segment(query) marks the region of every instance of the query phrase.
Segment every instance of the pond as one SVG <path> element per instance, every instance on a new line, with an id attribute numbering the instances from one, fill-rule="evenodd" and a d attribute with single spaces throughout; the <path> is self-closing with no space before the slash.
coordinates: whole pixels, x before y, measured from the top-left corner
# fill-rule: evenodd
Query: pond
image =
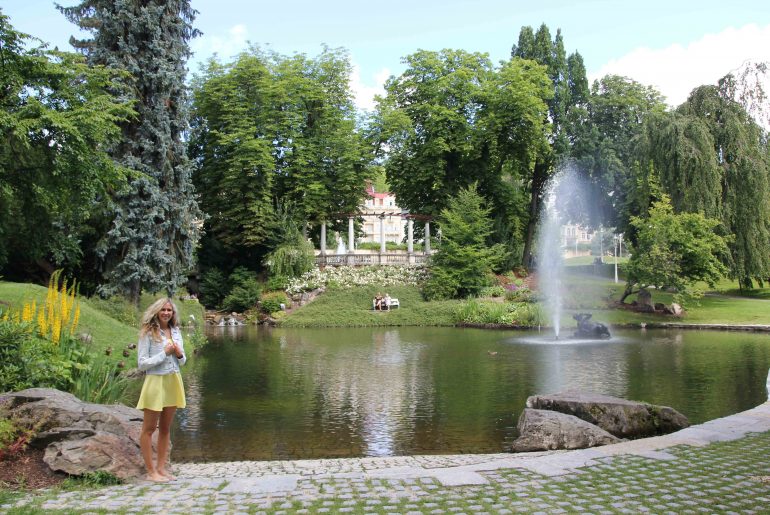
<path id="1" fill-rule="evenodd" d="M 544 333 L 448 328 L 273 329 L 246 327 L 242 328 L 214 328 L 209 334 L 211 343 L 203 355 L 192 357 L 183 371 L 189 407 L 178 412 L 173 430 L 174 461 L 221 461 L 502 452 L 516 436 L 516 423 L 528 396 L 577 389 L 674 407 L 696 424 L 745 410 L 766 401 L 765 380 L 770 362 L 770 334 L 676 330 L 616 330 L 608 341 L 554 341 Z"/>

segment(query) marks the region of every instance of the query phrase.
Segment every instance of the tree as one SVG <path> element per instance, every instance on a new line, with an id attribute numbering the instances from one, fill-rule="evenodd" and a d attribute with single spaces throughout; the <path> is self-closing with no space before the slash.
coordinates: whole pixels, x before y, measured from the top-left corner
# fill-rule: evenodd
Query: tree
<path id="1" fill-rule="evenodd" d="M 686 102 L 670 113 L 662 113 L 647 117 L 637 143 L 637 157 L 641 170 L 647 177 L 646 185 L 658 184 L 660 192 L 667 193 L 676 212 L 697 212 L 723 222 L 717 229 L 722 235 L 731 235 L 729 255 L 725 258 L 730 270 L 729 275 L 740 282 L 741 287 L 751 288 L 753 281 L 764 282 L 770 272 L 770 163 L 767 144 L 762 132 L 740 104 L 723 96 L 723 92 L 713 86 L 704 86 L 694 89 Z M 649 195 L 634 189 L 638 186 L 646 187 L 637 175 L 637 182 L 630 187 L 630 196 L 636 204 L 629 212 L 643 216 L 649 204 L 661 195 L 650 190 Z"/>
<path id="2" fill-rule="evenodd" d="M 675 214 L 668 198 L 664 195 L 662 200 L 653 204 L 648 217 L 633 217 L 631 221 L 637 232 L 637 241 L 627 268 L 627 284 L 620 302 L 623 303 L 628 296 L 650 287 L 663 288 L 674 288 L 681 292 L 700 280 L 712 286 L 728 271 L 722 262 L 728 251 L 726 240 L 715 232 L 715 228 L 720 224 L 719 220 L 708 218 L 698 213 L 685 213 Z"/>
<path id="3" fill-rule="evenodd" d="M 590 224 L 616 227 L 632 237 L 629 221 L 631 216 L 645 215 L 650 205 L 650 200 L 642 195 L 636 186 L 647 185 L 646 181 L 639 182 L 638 174 L 647 171 L 639 165 L 639 139 L 643 131 L 643 124 L 649 117 L 664 113 L 666 106 L 663 96 L 654 89 L 622 76 L 608 75 L 593 83 L 587 108 L 588 117 L 584 124 L 575 124 L 575 137 L 571 155 L 579 172 L 589 186 L 592 209 L 586 222 Z"/>
<path id="4" fill-rule="evenodd" d="M 230 258 L 230 266 L 258 263 L 281 242 L 282 223 L 278 205 L 291 206 L 291 222 L 301 228 L 308 222 L 330 221 L 336 213 L 355 213 L 364 195 L 365 180 L 370 176 L 371 155 L 356 127 L 349 83 L 350 59 L 343 51 L 325 48 L 315 59 L 300 54 L 288 57 L 254 47 L 226 65 L 212 60 L 201 75 L 194 80 L 193 125 L 189 151 L 196 162 L 195 178 L 203 207 L 210 216 L 204 250 L 218 244 Z"/>
<path id="5" fill-rule="evenodd" d="M 730 276 L 739 281 L 742 287 L 751 288 L 754 280 L 762 284 L 770 274 L 770 156 L 766 139 L 761 130 L 741 105 L 729 98 L 725 98 L 716 86 L 702 86 L 693 90 L 686 102 L 677 109 L 678 113 L 701 120 L 711 135 L 713 143 L 712 153 L 721 171 L 721 183 L 717 189 L 722 205 L 721 218 L 725 232 L 734 236 L 730 246 Z"/>
<path id="6" fill-rule="evenodd" d="M 122 170 L 111 160 L 105 149 L 121 135 L 118 123 L 126 122 L 133 113 L 129 104 L 110 94 L 110 90 L 119 91 L 119 73 L 99 67 L 89 68 L 80 55 L 46 50 L 40 46 L 24 49 L 34 42 L 32 37 L 14 30 L 7 17 L 0 12 L 0 153 L 0 266 L 7 277 L 25 280 L 40 270 L 47 277 L 57 267 L 87 275 L 85 268 L 95 249 L 82 241 L 89 236 L 89 218 L 109 206 L 107 191 L 120 187 L 125 180 Z"/>
<path id="7" fill-rule="evenodd" d="M 182 136 L 187 127 L 185 63 L 189 55 L 188 41 L 197 34 L 191 25 L 195 14 L 187 0 L 84 0 L 76 6 L 60 9 L 68 19 L 93 35 L 93 40 L 70 41 L 87 56 L 89 63 L 128 72 L 126 80 L 137 115 L 121 125 L 122 139 L 110 151 L 119 164 L 133 171 L 128 187 L 114 192 L 113 222 L 98 248 L 104 262 L 107 283 L 102 288 L 103 293 L 122 293 L 136 303 L 143 287 L 154 293 L 162 289 L 172 294 L 192 267 L 203 216 L 196 201 L 191 179 L 191 170 Z"/>
<path id="8" fill-rule="evenodd" d="M 548 109 L 546 122 L 551 124 L 550 146 L 540 148 L 533 162 L 530 174 L 525 178 L 529 196 L 529 205 L 526 234 L 523 252 L 523 261 L 526 266 L 531 264 L 533 243 L 547 184 L 557 167 L 563 165 L 571 155 L 576 133 L 586 118 L 585 104 L 588 98 L 588 84 L 582 57 L 576 52 L 567 57 L 560 28 L 552 41 L 549 28 L 543 23 L 535 33 L 531 27 L 525 26 L 520 30 L 518 43 L 512 46 L 511 59 L 530 59 L 546 67 L 547 73 L 551 83 L 552 94 L 547 97 Z"/>
<path id="9" fill-rule="evenodd" d="M 546 105 L 544 101 L 550 93 L 550 84 L 543 68 L 532 61 L 518 60 L 503 64 L 499 69 L 493 69 L 487 55 L 447 49 L 440 52 L 420 51 L 405 58 L 407 69 L 398 77 L 391 78 L 386 84 L 387 97 L 379 99 L 375 132 L 382 145 L 388 182 L 400 205 L 417 214 L 437 215 L 448 206 L 449 198 L 476 182 L 478 193 L 494 208 L 493 242 L 503 242 L 521 251 L 527 214 L 521 184 L 529 176 L 534 156 L 546 146 Z"/>
<path id="10" fill-rule="evenodd" d="M 488 239 L 491 234 L 492 225 L 489 217 L 490 209 L 485 206 L 483 198 L 479 195 L 475 183 L 469 187 L 461 190 L 454 196 L 449 199 L 448 206 L 441 213 L 439 219 L 442 229 L 441 243 L 437 254 L 432 257 L 430 276 L 423 290 L 425 296 L 430 300 L 436 299 L 466 297 L 478 294 L 484 286 L 489 285 L 489 276 L 501 260 L 505 258 L 505 247 L 501 244 L 490 245 Z"/>

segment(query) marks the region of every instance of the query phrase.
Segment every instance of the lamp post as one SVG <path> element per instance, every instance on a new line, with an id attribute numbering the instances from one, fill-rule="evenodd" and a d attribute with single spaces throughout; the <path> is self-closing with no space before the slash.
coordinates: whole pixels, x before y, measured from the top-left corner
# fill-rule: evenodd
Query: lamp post
<path id="1" fill-rule="evenodd" d="M 614 282 L 618 284 L 618 243 L 619 239 L 617 234 L 613 236 L 614 246 Z"/>

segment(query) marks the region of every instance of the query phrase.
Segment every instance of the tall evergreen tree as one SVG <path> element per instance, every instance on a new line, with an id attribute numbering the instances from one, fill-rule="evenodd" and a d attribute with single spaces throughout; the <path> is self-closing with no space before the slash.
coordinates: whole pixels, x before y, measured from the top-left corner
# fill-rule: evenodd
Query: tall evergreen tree
<path id="1" fill-rule="evenodd" d="M 134 172 L 128 188 L 114 193 L 114 220 L 100 246 L 107 282 L 102 289 L 104 293 L 120 292 L 136 302 L 143 288 L 153 292 L 165 290 L 170 294 L 174 292 L 193 264 L 194 248 L 199 236 L 199 224 L 202 218 L 192 187 L 191 170 L 182 136 L 187 127 L 185 76 L 185 63 L 190 54 L 187 42 L 197 34 L 192 25 L 195 13 L 187 0 L 84 0 L 76 6 L 60 9 L 70 21 L 92 34 L 92 39 L 70 41 L 87 56 L 89 63 L 127 71 L 137 117 L 122 125 L 122 140 L 112 150 L 113 159 Z"/>

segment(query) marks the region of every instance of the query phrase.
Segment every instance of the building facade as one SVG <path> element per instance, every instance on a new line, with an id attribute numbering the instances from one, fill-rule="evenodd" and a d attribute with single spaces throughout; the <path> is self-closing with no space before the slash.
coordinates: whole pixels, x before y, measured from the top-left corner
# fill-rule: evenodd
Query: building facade
<path id="1" fill-rule="evenodd" d="M 379 243 L 381 239 L 381 231 L 384 231 L 386 242 L 401 243 L 405 238 L 406 219 L 402 217 L 403 211 L 396 203 L 396 197 L 388 192 L 377 192 L 372 184 L 367 184 L 367 197 L 361 209 L 363 215 L 363 228 L 364 236 L 358 241 Z"/>

